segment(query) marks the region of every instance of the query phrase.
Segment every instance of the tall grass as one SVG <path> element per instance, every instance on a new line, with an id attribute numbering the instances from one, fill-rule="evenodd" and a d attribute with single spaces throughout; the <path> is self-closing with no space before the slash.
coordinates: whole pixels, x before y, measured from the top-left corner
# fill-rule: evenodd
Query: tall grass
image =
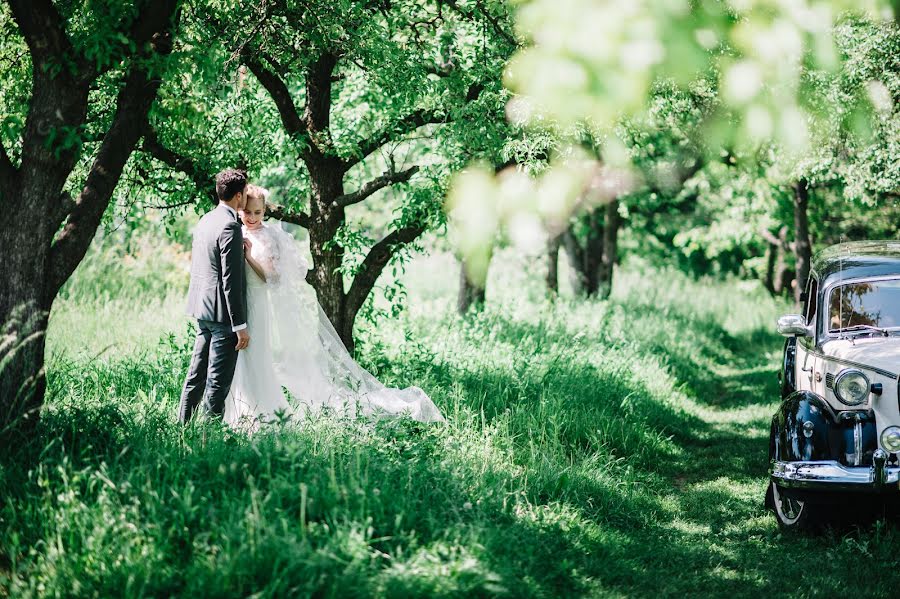
<path id="1" fill-rule="evenodd" d="M 900 540 L 891 526 L 883 525 L 843 538 L 807 539 L 781 536 L 761 505 L 765 482 L 767 418 L 774 408 L 779 341 L 769 331 L 780 307 L 754 285 L 689 280 L 676 274 L 630 269 L 619 274 L 611 301 L 544 300 L 540 282 L 516 256 L 501 254 L 492 268 L 489 301 L 484 312 L 462 320 L 453 313 L 451 258 L 439 255 L 409 268 L 410 308 L 401 319 L 362 327 L 361 361 L 387 384 L 423 386 L 448 417 L 447 425 L 423 425 L 404 420 L 350 421 L 325 417 L 291 428 L 271 428 L 249 437 L 207 423 L 183 428 L 174 421 L 175 406 L 189 355 L 176 284 L 164 286 L 155 305 L 111 296 L 99 304 L 90 298 L 89 285 L 102 285 L 107 274 L 72 282 L 82 290 L 65 298 L 53 318 L 48 402 L 37 439 L 25 447 L 7 449 L 0 464 L 0 596 L 258 596 L 494 596 L 527 597 L 719 594 L 746 596 L 785 591 L 798 596 L 890 593 L 899 580 L 890 565 Z M 113 351 L 99 351 L 120 339 L 132 340 Z M 111 312 L 93 317 L 89 309 L 106 306 Z M 149 345 L 146 328 L 158 334 Z M 83 340 L 69 335 L 80 327 Z"/>

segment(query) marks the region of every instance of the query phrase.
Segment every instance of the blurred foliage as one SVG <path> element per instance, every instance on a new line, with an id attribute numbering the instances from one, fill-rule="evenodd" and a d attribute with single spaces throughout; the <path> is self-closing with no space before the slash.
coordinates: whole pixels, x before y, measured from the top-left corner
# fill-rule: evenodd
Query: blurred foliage
<path id="1" fill-rule="evenodd" d="M 801 178 L 809 182 L 812 197 L 809 209 L 810 233 L 816 249 L 846 240 L 898 237 L 900 176 L 894 163 L 900 132 L 895 101 L 900 95 L 900 67 L 895 59 L 900 48 L 900 31 L 894 23 L 848 18 L 836 27 L 834 37 L 840 58 L 840 67 L 833 72 L 807 71 L 813 94 L 822 107 L 816 119 L 814 145 L 797 161 L 788 160 L 777 144 L 764 145 L 752 152 L 723 152 L 715 159 L 702 159 L 703 166 L 681 187 L 676 186 L 673 193 L 656 195 L 654 209 L 648 216 L 636 214 L 633 236 L 645 252 L 654 243 L 663 251 L 673 247 L 678 264 L 693 273 L 731 272 L 760 277 L 767 243 L 761 236 L 762 231 L 776 232 L 786 225 L 789 239 L 795 238 L 791 184 Z M 692 147 L 692 134 L 697 132 L 703 119 L 688 117 L 697 108 L 685 109 L 673 101 L 655 99 L 651 110 L 660 108 L 695 124 L 686 135 L 679 127 L 667 126 L 659 133 L 679 147 Z M 646 137 L 629 139 L 644 174 L 657 167 L 659 160 L 650 161 L 649 170 L 643 159 L 658 142 Z M 860 98 L 871 99 L 868 110 L 860 112 L 866 105 Z M 644 178 L 653 180 L 651 171 Z M 689 155 L 700 156 L 695 149 Z"/>
<path id="2" fill-rule="evenodd" d="M 608 187 L 622 189 L 620 211 L 625 218 L 624 248 L 677 264 L 693 273 L 736 272 L 756 276 L 767 245 L 760 232 L 774 233 L 786 224 L 792 239 L 791 186 L 802 179 L 811 189 L 810 233 L 817 247 L 843 238 L 895 236 L 896 227 L 883 226 L 870 210 L 897 212 L 897 156 L 898 32 L 887 3 L 742 1 L 738 2 L 613 2 L 532 0 L 523 4 L 517 14 L 518 30 L 527 43 L 512 61 L 505 80 L 514 94 L 507 106 L 508 118 L 529 130 L 551 150 L 550 171 L 543 167 L 530 185 L 518 183 L 520 202 L 511 211 L 503 191 L 505 174 L 494 181 L 489 171 L 464 172 L 450 198 L 473 195 L 493 199 L 499 207 L 481 207 L 480 213 L 493 215 L 494 227 L 513 236 L 522 223 L 537 220 L 552 231 L 559 228 L 559 218 L 592 207 L 584 198 Z M 489 227 L 471 227 L 464 210 L 457 210 L 464 252 L 483 257 L 495 234 Z M 596 154 L 595 176 L 571 177 L 572 156 L 584 147 L 584 130 L 596 141 L 586 160 Z M 538 191 L 555 198 L 557 210 L 549 211 L 531 199 Z M 555 192 L 544 189 L 559 169 Z"/>

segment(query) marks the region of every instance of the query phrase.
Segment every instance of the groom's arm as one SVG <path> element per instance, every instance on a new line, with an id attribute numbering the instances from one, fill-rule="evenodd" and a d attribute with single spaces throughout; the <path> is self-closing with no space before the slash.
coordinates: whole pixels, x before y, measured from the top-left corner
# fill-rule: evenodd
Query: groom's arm
<path id="1" fill-rule="evenodd" d="M 244 275 L 243 240 L 240 224 L 235 223 L 228 223 L 220 236 L 219 241 L 223 290 L 227 308 L 232 324 L 232 330 L 236 332 L 246 328 L 246 308 L 242 280 Z"/>

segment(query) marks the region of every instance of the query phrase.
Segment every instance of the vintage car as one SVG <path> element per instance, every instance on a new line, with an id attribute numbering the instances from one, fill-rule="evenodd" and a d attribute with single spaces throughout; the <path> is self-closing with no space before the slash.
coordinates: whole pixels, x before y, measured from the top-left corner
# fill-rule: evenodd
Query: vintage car
<path id="1" fill-rule="evenodd" d="M 802 297 L 803 313 L 780 317 L 776 329 L 786 337 L 781 375 L 782 402 L 772 420 L 770 435 L 770 482 L 765 501 L 783 529 L 807 529 L 829 523 L 846 510 L 857 510 L 871 499 L 882 504 L 900 490 L 900 396 L 897 389 L 900 370 L 900 241 L 846 242 L 826 249 L 814 256 L 808 281 Z"/>

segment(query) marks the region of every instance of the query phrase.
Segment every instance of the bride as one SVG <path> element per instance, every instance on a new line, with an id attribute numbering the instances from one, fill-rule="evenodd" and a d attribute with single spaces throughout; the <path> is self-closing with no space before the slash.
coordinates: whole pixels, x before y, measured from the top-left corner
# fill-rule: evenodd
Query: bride
<path id="1" fill-rule="evenodd" d="M 296 241 L 281 229 L 263 222 L 268 191 L 255 185 L 248 185 L 246 206 L 241 214 L 244 225 L 247 289 L 248 326 L 253 335 L 251 345 L 239 353 L 231 393 L 226 401 L 224 421 L 232 427 L 255 428 L 261 423 L 287 418 L 298 419 L 324 410 L 344 416 L 369 415 L 406 415 L 418 421 L 444 421 L 443 416 L 428 396 L 418 386 L 404 389 L 387 388 L 352 359 L 318 302 L 314 290 L 305 280 L 309 265 L 300 254 Z M 287 390 L 294 401 L 290 403 L 283 390 Z"/>

